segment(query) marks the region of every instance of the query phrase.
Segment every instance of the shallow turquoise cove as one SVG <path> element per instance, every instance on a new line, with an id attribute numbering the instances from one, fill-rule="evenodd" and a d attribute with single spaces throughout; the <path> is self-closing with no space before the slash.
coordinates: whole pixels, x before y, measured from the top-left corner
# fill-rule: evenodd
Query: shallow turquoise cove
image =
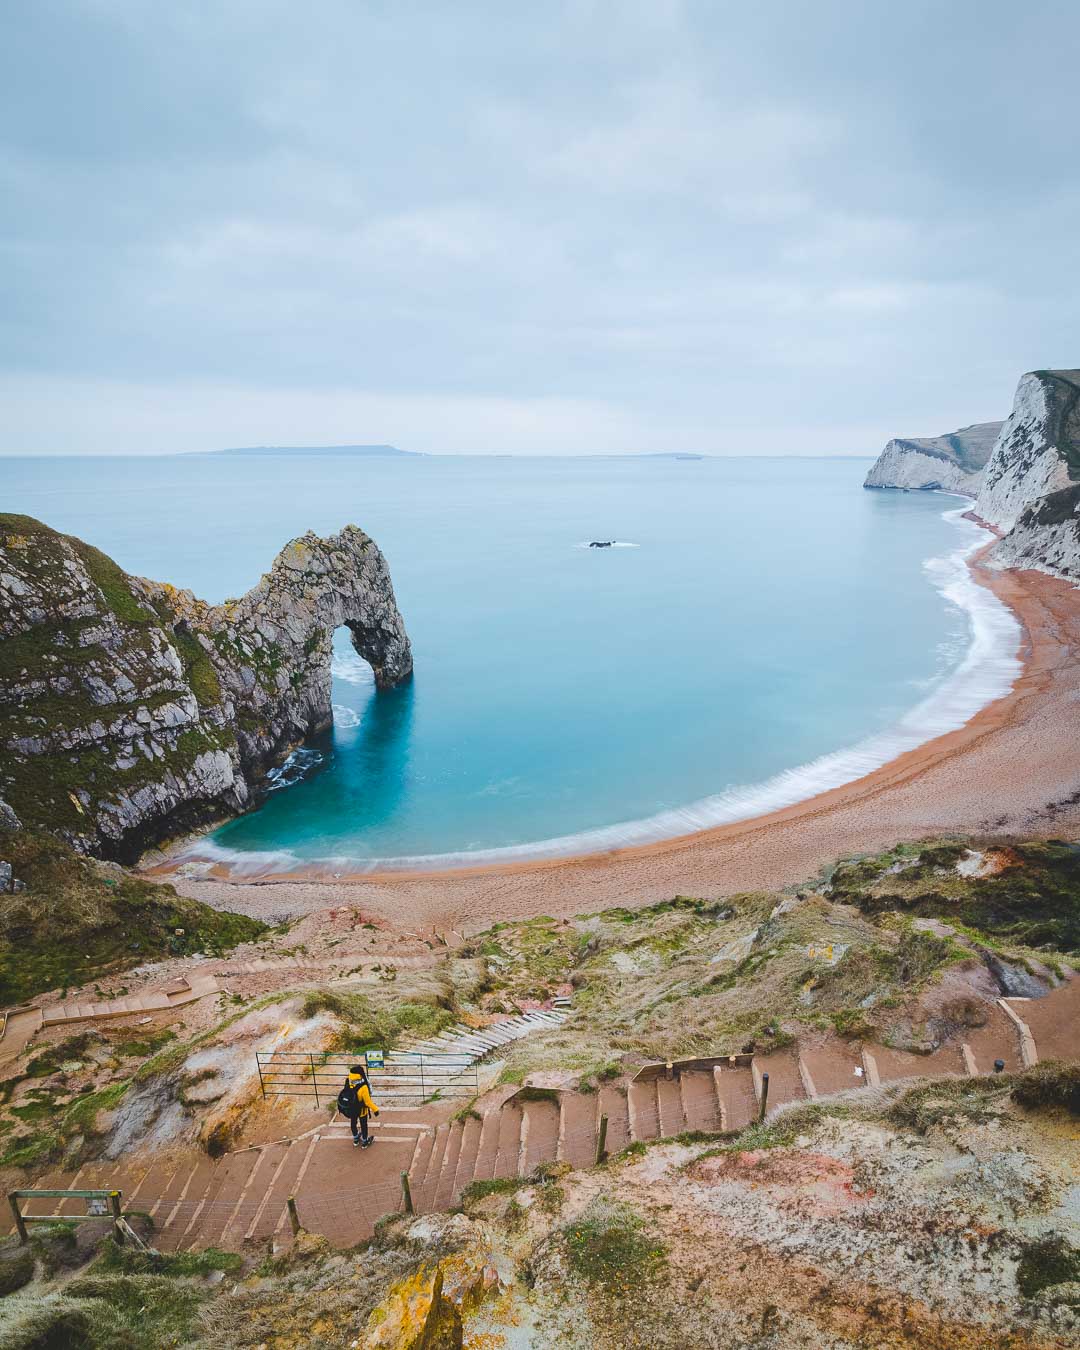
<path id="1" fill-rule="evenodd" d="M 253 585 L 285 540 L 309 528 L 327 533 L 352 520 L 373 534 L 387 556 L 416 656 L 413 683 L 379 696 L 343 633 L 337 634 L 336 729 L 289 769 L 261 809 L 215 832 L 215 845 L 244 853 L 283 850 L 302 859 L 372 859 L 454 854 L 561 839 L 559 850 L 630 842 L 642 831 L 589 832 L 669 814 L 652 835 L 710 822 L 683 807 L 706 799 L 755 803 L 748 788 L 889 731 L 946 682 L 969 652 L 975 618 L 955 590 L 962 571 L 957 551 L 972 546 L 973 527 L 943 514 L 963 504 L 935 494 L 864 492 L 866 462 L 841 459 L 563 459 L 268 457 L 193 457 L 5 461 L 5 509 L 25 511 L 95 543 L 132 571 L 172 581 L 216 601 Z M 999 614 L 999 632 L 987 637 L 999 666 L 1008 656 L 1008 627 Z M 617 540 L 627 547 L 588 549 L 590 539 Z"/>

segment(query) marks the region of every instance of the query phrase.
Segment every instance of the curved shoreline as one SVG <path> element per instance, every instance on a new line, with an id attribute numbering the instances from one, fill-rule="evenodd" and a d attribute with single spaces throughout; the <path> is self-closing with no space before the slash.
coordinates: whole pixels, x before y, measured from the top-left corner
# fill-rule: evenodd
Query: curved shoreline
<path id="1" fill-rule="evenodd" d="M 736 786 L 647 816 L 519 844 L 428 854 L 369 858 L 329 853 L 305 860 L 286 847 L 233 851 L 204 834 L 180 845 L 170 861 L 210 867 L 235 879 L 306 875 L 330 879 L 365 876 L 435 874 L 602 855 L 683 838 L 770 815 L 859 780 L 943 734 L 961 728 L 988 705 L 1010 691 L 1023 670 L 1017 656 L 1023 632 L 1011 608 L 978 584 L 969 563 L 985 549 L 987 525 L 961 506 L 945 511 L 942 518 L 968 534 L 946 553 L 926 559 L 923 566 L 944 601 L 967 614 L 970 636 L 962 659 L 951 672 L 930 682 L 929 691 L 892 724 L 855 742 L 747 785 Z"/>
<path id="2" fill-rule="evenodd" d="M 863 777 L 764 815 L 649 843 L 602 852 L 436 871 L 333 873 L 320 866 L 244 877 L 213 866 L 200 879 L 178 873 L 179 862 L 159 861 L 144 870 L 168 877 L 184 891 L 223 906 L 301 913 L 341 902 L 342 888 L 394 924 L 439 923 L 457 926 L 544 913 L 573 913 L 610 904 L 645 904 L 678 892 L 712 894 L 798 883 L 843 852 L 865 851 L 936 833 L 1037 834 L 1080 828 L 1080 735 L 1080 594 L 1070 583 L 1036 572 L 993 571 L 984 565 L 989 543 L 968 564 L 976 581 L 992 590 L 1020 621 L 1022 671 L 1009 693 L 993 701 L 962 726 L 902 754 Z M 260 902 L 254 893 L 266 887 L 274 894 Z"/>

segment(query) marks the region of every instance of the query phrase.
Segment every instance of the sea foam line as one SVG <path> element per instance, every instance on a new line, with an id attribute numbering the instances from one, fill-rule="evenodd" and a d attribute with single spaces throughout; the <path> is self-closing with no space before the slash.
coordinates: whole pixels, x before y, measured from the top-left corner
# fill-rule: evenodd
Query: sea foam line
<path id="1" fill-rule="evenodd" d="M 315 860 L 303 859 L 290 850 L 244 851 L 224 847 L 207 838 L 193 842 L 178 856 L 218 861 L 237 874 L 256 875 L 314 867 L 329 873 L 447 869 L 595 853 L 650 843 L 765 815 L 854 781 L 928 741 L 963 726 L 985 706 L 1008 693 L 1023 668 L 1017 656 L 1022 630 L 1011 610 L 988 589 L 975 581 L 967 562 L 988 541 L 983 529 L 965 518 L 966 507 L 945 511 L 944 518 L 969 536 L 958 548 L 923 565 L 940 593 L 967 616 L 970 641 L 961 663 L 890 729 L 753 785 L 737 787 L 645 818 L 526 844 L 437 854 L 375 858 L 335 856 Z"/>

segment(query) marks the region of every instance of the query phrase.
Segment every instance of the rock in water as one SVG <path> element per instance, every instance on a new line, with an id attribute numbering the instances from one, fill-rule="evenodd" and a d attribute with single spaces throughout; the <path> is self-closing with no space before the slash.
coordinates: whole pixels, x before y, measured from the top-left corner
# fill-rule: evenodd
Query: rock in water
<path id="1" fill-rule="evenodd" d="M 130 576 L 99 550 L 24 516 L 0 514 L 0 793 L 24 823 L 55 829 L 82 850 L 127 861 L 155 842 L 243 810 L 265 774 L 292 748 L 332 723 L 330 663 L 333 631 L 347 625 L 356 651 L 372 665 L 378 689 L 388 689 L 410 676 L 413 658 L 385 559 L 374 541 L 353 525 L 326 539 L 309 533 L 285 546 L 261 581 L 242 598 L 213 606 L 171 586 Z"/>
<path id="2" fill-rule="evenodd" d="M 977 495 L 983 472 L 1003 423 L 998 421 L 969 426 L 943 436 L 890 440 L 867 476 L 863 486 L 870 488 L 894 488 L 916 490 L 942 490 Z"/>

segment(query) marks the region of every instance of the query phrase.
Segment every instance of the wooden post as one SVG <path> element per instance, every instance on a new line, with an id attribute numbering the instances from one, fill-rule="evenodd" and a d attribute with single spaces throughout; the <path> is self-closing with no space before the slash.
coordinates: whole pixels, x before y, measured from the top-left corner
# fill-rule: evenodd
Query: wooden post
<path id="1" fill-rule="evenodd" d="M 401 1173 L 401 1182 L 404 1206 L 404 1212 L 408 1214 L 413 1214 L 414 1210 L 408 1174 L 407 1170 Z"/>
<path id="2" fill-rule="evenodd" d="M 667 1061 L 665 1065 L 665 1076 L 666 1080 L 671 1081 L 673 1080 L 673 1064 L 671 1061 Z"/>
<path id="3" fill-rule="evenodd" d="M 601 1114 L 599 1124 L 595 1162 L 598 1166 L 601 1163 L 606 1155 L 606 1142 L 608 1126 L 608 1118 L 606 1114 Z"/>
<path id="4" fill-rule="evenodd" d="M 29 1241 L 27 1228 L 20 1210 L 18 1195 L 15 1191 L 8 1195 L 9 1202 L 12 1212 L 16 1229 L 21 1243 L 25 1245 Z"/>
<path id="5" fill-rule="evenodd" d="M 287 1202 L 287 1206 L 290 1225 L 294 1237 L 298 1235 L 301 1230 L 301 1227 L 298 1215 L 295 1197 L 289 1196 Z"/>
<path id="6" fill-rule="evenodd" d="M 118 1246 L 123 1246 L 125 1241 L 121 1220 L 120 1191 L 114 1190 L 109 1193 L 109 1199 L 113 1222 L 113 1236 Z"/>
<path id="7" fill-rule="evenodd" d="M 765 1071 L 762 1075 L 761 1100 L 758 1119 L 761 1124 L 764 1120 L 766 1115 L 769 1083 L 769 1074 Z"/>

